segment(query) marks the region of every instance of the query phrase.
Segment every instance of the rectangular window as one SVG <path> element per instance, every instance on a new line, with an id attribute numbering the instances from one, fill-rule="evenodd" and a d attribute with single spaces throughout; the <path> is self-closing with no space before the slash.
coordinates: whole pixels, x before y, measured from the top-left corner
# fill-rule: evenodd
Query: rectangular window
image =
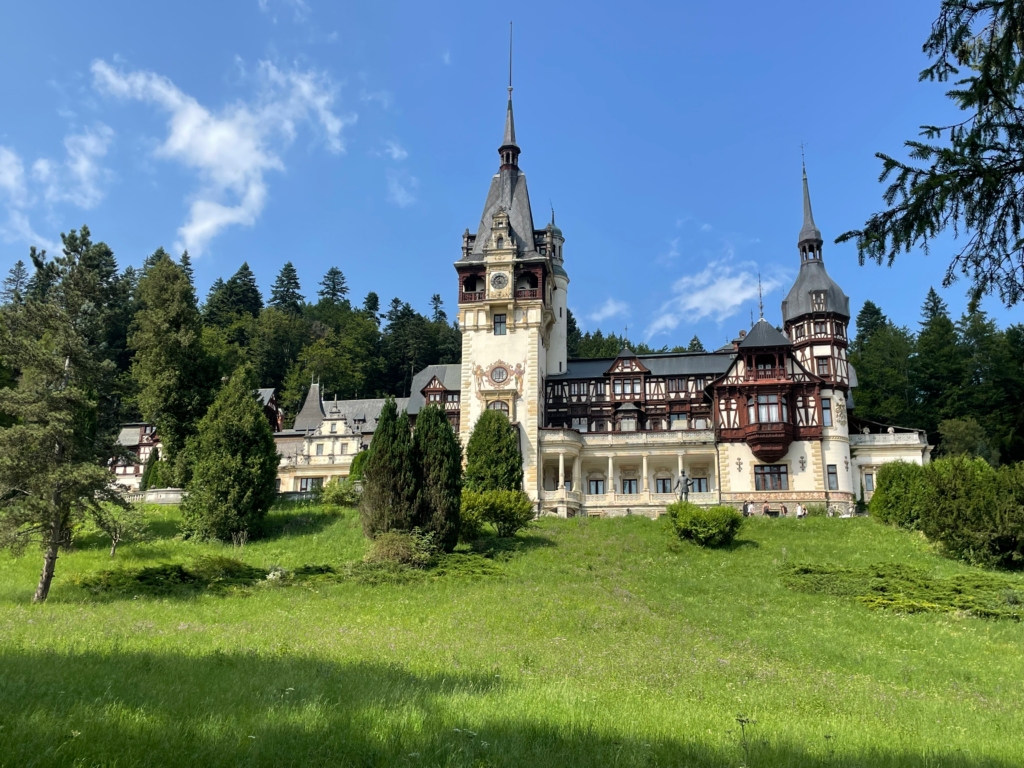
<path id="1" fill-rule="evenodd" d="M 641 383 L 641 379 L 633 379 L 633 392 L 638 395 L 642 393 Z"/>
<path id="2" fill-rule="evenodd" d="M 573 382 L 570 386 L 570 395 L 579 395 L 579 387 L 578 383 Z"/>
<path id="3" fill-rule="evenodd" d="M 826 310 L 826 292 L 822 291 L 816 291 L 812 293 L 812 311 L 817 312 L 822 312 Z"/>
<path id="4" fill-rule="evenodd" d="M 837 465 L 827 465 L 828 485 L 828 490 L 838 490 L 838 486 Z"/>
<path id="5" fill-rule="evenodd" d="M 822 404 L 823 426 L 829 427 L 833 426 L 831 406 L 831 398 L 822 398 L 821 402 Z"/>
<path id="6" fill-rule="evenodd" d="M 324 452 L 324 444 L 316 444 L 316 455 L 318 456 L 322 456 Z"/>
<path id="7" fill-rule="evenodd" d="M 577 430 L 582 433 L 587 432 L 588 421 L 586 417 L 582 417 L 578 418 L 574 417 L 572 420 L 572 428 Z"/>
<path id="8" fill-rule="evenodd" d="M 708 428 L 708 422 L 706 418 L 694 418 L 692 421 L 692 429 L 699 430 L 703 430 Z"/>
<path id="9" fill-rule="evenodd" d="M 330 433 L 333 433 L 332 434 L 337 432 L 337 424 L 336 422 L 332 422 L 330 426 Z"/>
<path id="10" fill-rule="evenodd" d="M 692 478 L 693 485 L 691 490 L 695 493 L 708 493 L 708 479 L 703 477 L 699 478 Z"/>
<path id="11" fill-rule="evenodd" d="M 829 376 L 829 358 L 825 357 L 816 357 L 817 367 L 817 375 L 825 377 Z"/>
<path id="12" fill-rule="evenodd" d="M 621 419 L 620 424 L 620 431 L 625 432 L 631 432 L 636 431 L 636 418 L 631 417 Z"/>
<path id="13" fill-rule="evenodd" d="M 595 389 L 595 394 L 603 397 L 606 393 L 606 386 L 605 382 L 597 382 Z"/>
<path id="14" fill-rule="evenodd" d="M 506 335 L 506 314 L 495 314 L 493 317 L 493 331 L 494 335 Z"/>
<path id="15" fill-rule="evenodd" d="M 864 475 L 864 479 L 865 491 L 870 492 L 874 492 L 874 479 L 872 473 L 868 473 Z"/>
<path id="16" fill-rule="evenodd" d="M 339 453 L 342 454 L 347 454 L 348 443 L 342 442 L 339 447 Z"/>
<path id="17" fill-rule="evenodd" d="M 794 327 L 794 334 L 796 339 L 800 339 L 804 338 L 805 334 L 805 330 L 803 324 Z"/>
<path id="18" fill-rule="evenodd" d="M 666 392 L 675 392 L 677 388 L 677 379 L 666 379 Z"/>
<path id="19" fill-rule="evenodd" d="M 672 492 L 672 480 L 669 478 L 656 478 L 656 492 L 660 494 L 668 494 Z"/>
<path id="20" fill-rule="evenodd" d="M 616 379 L 613 383 L 613 390 L 614 394 L 618 395 L 622 394 L 622 380 Z"/>
<path id="21" fill-rule="evenodd" d="M 669 418 L 670 422 L 670 430 L 681 430 L 686 429 L 686 425 L 687 419 L 686 414 L 670 414 Z"/>
<path id="22" fill-rule="evenodd" d="M 695 379 L 695 389 L 699 392 L 705 389 L 705 385 L 706 383 L 703 377 Z"/>
<path id="23" fill-rule="evenodd" d="M 323 482 L 323 478 L 319 477 L 314 478 L 299 478 L 299 492 L 310 492 L 322 488 Z"/>
<path id="24" fill-rule="evenodd" d="M 625 495 L 633 495 L 637 494 L 637 479 L 624 479 L 621 481 L 622 485 L 622 493 Z"/>
<path id="25" fill-rule="evenodd" d="M 754 469 L 755 471 L 755 489 L 758 491 L 769 491 L 788 490 L 788 468 L 784 465 L 756 465 Z"/>
<path id="26" fill-rule="evenodd" d="M 623 389 L 622 390 L 624 394 L 632 394 L 632 387 L 631 380 L 627 379 L 622 380 L 622 385 Z"/>
<path id="27" fill-rule="evenodd" d="M 447 393 L 445 396 L 446 402 L 458 402 L 459 398 L 459 395 L 455 393 Z"/>
<path id="28" fill-rule="evenodd" d="M 604 482 L 603 478 L 598 480 L 589 480 L 589 495 L 602 495 L 605 493 L 604 486 Z"/>

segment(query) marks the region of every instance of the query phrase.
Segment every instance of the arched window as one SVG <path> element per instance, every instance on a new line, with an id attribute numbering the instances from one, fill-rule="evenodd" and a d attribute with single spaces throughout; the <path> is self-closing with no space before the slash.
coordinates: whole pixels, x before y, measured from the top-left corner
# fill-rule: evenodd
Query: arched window
<path id="1" fill-rule="evenodd" d="M 509 407 L 507 403 L 502 401 L 491 401 L 487 406 L 487 410 L 495 410 L 503 413 L 507 418 L 509 415 Z"/>
<path id="2" fill-rule="evenodd" d="M 496 243 L 496 247 L 501 250 L 504 246 L 504 239 L 502 236 L 498 236 Z"/>

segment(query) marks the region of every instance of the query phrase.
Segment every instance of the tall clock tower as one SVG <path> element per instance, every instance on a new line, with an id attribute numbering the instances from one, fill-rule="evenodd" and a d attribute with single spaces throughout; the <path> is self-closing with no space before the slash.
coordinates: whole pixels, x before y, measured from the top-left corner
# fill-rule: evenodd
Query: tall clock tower
<path id="1" fill-rule="evenodd" d="M 535 500 L 539 499 L 538 430 L 544 422 L 544 381 L 547 374 L 563 372 L 567 365 L 566 344 L 568 276 L 563 268 L 562 251 L 564 239 L 553 218 L 546 228 L 535 231 L 526 180 L 518 165 L 520 150 L 516 142 L 510 84 L 503 141 L 499 148 L 500 168 L 492 178 L 477 233 L 464 232 L 461 259 L 455 263 L 459 282 L 458 305 L 462 336 L 460 439 L 465 447 L 475 423 L 485 408 L 503 412 L 519 428 L 524 465 L 524 490 Z"/>

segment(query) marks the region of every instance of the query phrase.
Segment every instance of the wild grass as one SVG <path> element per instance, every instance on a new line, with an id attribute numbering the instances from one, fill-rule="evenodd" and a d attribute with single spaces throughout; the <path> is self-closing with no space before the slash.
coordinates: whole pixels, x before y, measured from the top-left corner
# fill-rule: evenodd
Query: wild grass
<path id="1" fill-rule="evenodd" d="M 86 590 L 75 583 L 112 567 L 101 537 L 86 537 L 60 559 L 49 603 L 29 604 L 42 557 L 0 555 L 0 766 L 493 766 L 1020 766 L 1024 752 L 1024 624 L 954 613 L 900 613 L 872 610 L 843 594 L 790 590 L 783 579 L 791 563 L 858 569 L 901 565 L 930 580 L 969 578 L 980 572 L 936 556 L 921 537 L 861 519 L 748 520 L 732 546 L 709 550 L 677 541 L 664 519 L 544 520 L 509 543 L 490 539 L 405 583 L 349 578 L 365 550 L 356 513 L 301 507 L 274 513 L 268 537 L 237 547 L 176 540 L 177 512 L 150 511 L 154 539 L 120 549 L 116 561 L 128 570 L 175 564 L 192 569 L 198 558 L 229 557 L 265 572 L 317 566 L 289 585 L 151 595 Z M 999 573 L 1000 579 L 1024 592 L 1024 577 Z"/>

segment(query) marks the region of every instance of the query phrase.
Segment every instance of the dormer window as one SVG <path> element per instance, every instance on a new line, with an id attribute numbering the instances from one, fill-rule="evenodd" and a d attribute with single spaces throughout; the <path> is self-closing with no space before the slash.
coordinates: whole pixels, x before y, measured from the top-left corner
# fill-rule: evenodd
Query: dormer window
<path id="1" fill-rule="evenodd" d="M 826 292 L 822 291 L 815 291 L 811 293 L 812 299 L 812 311 L 817 312 L 824 312 L 826 309 Z"/>

